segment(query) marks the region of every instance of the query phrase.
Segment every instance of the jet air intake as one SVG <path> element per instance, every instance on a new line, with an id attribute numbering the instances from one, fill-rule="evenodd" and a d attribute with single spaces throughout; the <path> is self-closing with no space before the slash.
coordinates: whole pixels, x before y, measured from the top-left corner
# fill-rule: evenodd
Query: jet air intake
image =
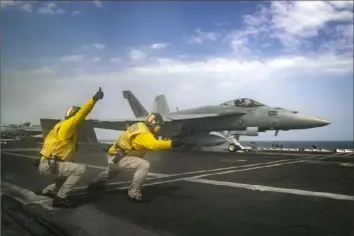
<path id="1" fill-rule="evenodd" d="M 246 130 L 242 131 L 232 131 L 228 133 L 231 135 L 237 135 L 252 136 L 258 136 L 258 127 L 247 127 Z"/>
<path id="2" fill-rule="evenodd" d="M 219 136 L 210 134 L 196 134 L 186 138 L 186 144 L 189 146 L 215 146 L 223 144 L 228 141 Z"/>

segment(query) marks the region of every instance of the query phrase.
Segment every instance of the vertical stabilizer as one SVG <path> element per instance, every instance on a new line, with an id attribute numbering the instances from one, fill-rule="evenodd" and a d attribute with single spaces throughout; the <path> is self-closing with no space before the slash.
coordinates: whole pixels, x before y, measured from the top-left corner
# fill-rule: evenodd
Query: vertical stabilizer
<path id="1" fill-rule="evenodd" d="M 133 94 L 130 90 L 128 90 L 122 92 L 124 98 L 128 100 L 130 106 L 136 118 L 140 117 L 144 117 L 148 115 L 148 113 L 147 111 L 139 101 Z"/>
<path id="2" fill-rule="evenodd" d="M 157 112 L 162 114 L 170 112 L 165 95 L 159 95 L 155 98 L 152 110 L 152 112 Z"/>

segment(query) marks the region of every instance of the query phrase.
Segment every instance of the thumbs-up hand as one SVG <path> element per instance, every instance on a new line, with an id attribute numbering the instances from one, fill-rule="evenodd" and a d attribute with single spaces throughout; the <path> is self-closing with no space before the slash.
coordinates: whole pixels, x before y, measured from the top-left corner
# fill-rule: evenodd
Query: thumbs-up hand
<path id="1" fill-rule="evenodd" d="M 104 95 L 103 91 L 102 90 L 100 86 L 99 89 L 93 97 L 94 101 L 99 101 L 97 100 L 103 99 Z"/>

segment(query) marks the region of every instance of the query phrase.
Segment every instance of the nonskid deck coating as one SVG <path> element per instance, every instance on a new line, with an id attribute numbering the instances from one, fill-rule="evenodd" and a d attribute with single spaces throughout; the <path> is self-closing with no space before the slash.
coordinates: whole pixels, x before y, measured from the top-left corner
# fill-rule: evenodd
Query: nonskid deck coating
<path id="1" fill-rule="evenodd" d="M 304 157 L 299 157 L 252 155 L 220 155 L 216 153 L 201 155 L 203 153 L 163 153 L 149 154 L 148 159 L 151 164 L 151 172 L 163 178 L 147 180 L 147 183 L 157 183 L 166 180 L 177 180 L 148 186 L 144 188 L 144 194 L 150 197 L 152 201 L 146 204 L 136 204 L 129 202 L 126 198 L 126 189 L 109 192 L 102 192 L 96 199 L 81 195 L 76 198 L 83 204 L 77 210 L 59 210 L 49 213 L 59 220 L 66 219 L 67 223 L 78 227 L 85 231 L 87 235 L 110 235 L 114 232 L 118 232 L 122 235 L 253 235 L 352 235 L 354 231 L 353 225 L 354 219 L 353 201 L 345 201 L 319 197 L 301 196 L 290 194 L 271 192 L 254 191 L 245 189 L 209 184 L 189 182 L 177 179 L 204 174 L 220 173 L 224 170 L 211 172 L 211 169 L 232 168 L 228 170 L 242 170 L 255 167 L 259 169 L 203 177 L 203 179 L 215 179 L 225 176 L 234 176 L 232 182 L 242 182 L 246 184 L 254 184 L 251 180 L 259 180 L 264 185 L 272 186 L 274 180 L 279 179 L 291 183 L 297 183 L 297 187 L 304 187 L 311 185 L 315 191 L 317 186 L 332 186 L 336 183 L 325 178 L 338 178 L 333 175 L 347 175 L 339 169 L 334 170 L 334 165 L 326 165 L 318 163 L 298 163 L 261 168 L 265 166 L 270 166 L 269 162 L 282 162 L 295 161 Z M 34 186 L 46 185 L 50 181 L 39 175 L 35 168 L 29 167 L 31 160 L 23 156 L 16 156 L 2 153 L 2 180 L 6 174 L 9 181 L 14 180 L 31 191 Z M 80 156 L 79 159 L 93 165 L 104 166 L 106 160 L 99 158 L 104 152 L 91 155 Z M 101 170 L 93 168 L 87 168 L 88 180 L 79 184 L 83 186 Z M 321 178 L 311 175 L 311 171 L 320 171 L 325 168 L 332 175 Z M 130 179 L 132 173 L 126 172 L 112 180 L 121 182 Z M 33 152 L 21 152 L 16 153 L 29 156 L 35 156 Z M 88 224 L 87 219 L 96 220 L 95 224 Z M 264 176 L 272 175 L 273 182 L 268 180 Z M 47 209 L 42 209 L 43 214 L 49 214 Z M 186 174 L 184 173 L 206 171 L 202 173 Z M 354 183 L 353 179 L 347 178 L 348 183 Z M 336 156 L 328 159 L 336 161 Z M 129 186 L 129 183 L 118 186 Z M 306 178 L 298 178 L 305 175 L 306 170 Z M 301 166 L 307 166 L 302 171 Z M 242 172 L 243 178 L 238 178 Z M 227 162 L 231 159 L 236 161 Z M 248 165 L 252 167 L 242 167 Z"/>

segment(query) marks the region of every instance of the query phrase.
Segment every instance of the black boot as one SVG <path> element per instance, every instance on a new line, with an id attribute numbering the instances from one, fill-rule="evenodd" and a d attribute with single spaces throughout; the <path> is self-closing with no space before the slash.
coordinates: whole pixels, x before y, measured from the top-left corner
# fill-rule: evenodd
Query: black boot
<path id="1" fill-rule="evenodd" d="M 106 186 L 105 186 L 104 182 L 92 182 L 94 183 L 89 184 L 87 188 L 85 189 L 89 192 L 95 192 L 99 191 L 104 190 Z"/>
<path id="2" fill-rule="evenodd" d="M 56 196 L 53 201 L 52 204 L 53 207 L 57 207 L 61 208 L 59 207 L 66 208 L 76 208 L 77 206 L 78 205 L 74 202 L 70 201 L 66 198 L 63 198 Z"/>
<path id="3" fill-rule="evenodd" d="M 142 197 L 142 195 L 140 195 L 133 197 L 128 194 L 128 199 L 134 202 L 141 203 L 145 203 L 149 202 L 149 200 L 145 198 Z"/>

